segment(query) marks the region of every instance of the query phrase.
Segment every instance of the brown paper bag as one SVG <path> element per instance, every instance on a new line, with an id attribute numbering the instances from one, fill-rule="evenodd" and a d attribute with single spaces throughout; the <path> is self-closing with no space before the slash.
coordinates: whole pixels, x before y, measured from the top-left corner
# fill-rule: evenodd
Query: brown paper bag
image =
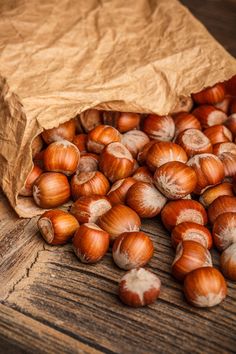
<path id="1" fill-rule="evenodd" d="M 30 217 L 42 211 L 33 204 L 31 198 L 19 198 L 18 195 L 32 167 L 31 142 L 42 130 L 57 126 L 89 108 L 163 114 L 173 111 L 180 99 L 215 83 L 229 78 L 236 73 L 236 62 L 191 14 L 188 10 L 175 0 L 112 0 L 89 0 L 85 1 L 69 0 L 26 1 L 22 0 L 0 1 L 0 163 L 0 183 L 12 206 L 21 217 Z"/>

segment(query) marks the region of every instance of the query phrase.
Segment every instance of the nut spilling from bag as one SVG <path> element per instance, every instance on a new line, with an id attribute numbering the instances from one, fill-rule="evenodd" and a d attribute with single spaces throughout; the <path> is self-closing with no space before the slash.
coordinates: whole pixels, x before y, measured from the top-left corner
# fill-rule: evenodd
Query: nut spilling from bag
<path id="1" fill-rule="evenodd" d="M 122 269 L 130 271 L 122 277 L 119 287 L 119 296 L 125 304 L 135 307 L 147 305 L 155 301 L 159 295 L 161 283 L 156 275 L 142 268 L 149 262 L 155 252 L 153 243 L 149 236 L 140 231 L 141 218 L 151 218 L 160 215 L 162 222 L 171 235 L 171 241 L 176 253 L 172 266 L 172 274 L 178 280 L 184 283 L 184 294 L 190 304 L 200 307 L 210 307 L 218 304 L 225 298 L 227 291 L 226 281 L 220 272 L 213 267 L 210 250 L 213 244 L 221 253 L 221 268 L 224 276 L 236 281 L 236 195 L 236 128 L 235 113 L 236 91 L 235 77 L 225 83 L 220 83 L 193 94 L 185 110 L 164 116 L 152 114 L 147 115 L 90 110 L 66 123 L 44 132 L 35 141 L 33 148 L 34 167 L 28 177 L 21 194 L 25 196 L 33 196 L 36 204 L 42 208 L 55 208 L 72 199 L 74 202 L 69 213 L 62 212 L 58 209 L 47 211 L 39 218 L 38 227 L 44 238 L 49 244 L 63 244 L 73 237 L 73 247 L 76 255 L 82 262 L 93 263 L 102 259 L 106 253 L 110 243 L 115 264 Z M 212 227 L 212 234 L 206 226 L 208 219 Z"/>

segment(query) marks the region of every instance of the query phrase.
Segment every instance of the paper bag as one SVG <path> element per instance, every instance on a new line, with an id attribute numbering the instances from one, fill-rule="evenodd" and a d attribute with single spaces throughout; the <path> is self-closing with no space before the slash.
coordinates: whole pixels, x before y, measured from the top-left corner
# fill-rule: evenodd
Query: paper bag
<path id="1" fill-rule="evenodd" d="M 86 109 L 94 107 L 98 109 L 163 114 L 171 112 L 181 99 L 214 83 L 228 79 L 236 73 L 236 62 L 192 15 L 176 0 L 89 0 L 85 1 L 71 0 L 30 0 L 0 0 L 0 184 L 12 206 L 20 216 L 29 217 L 41 212 L 32 202 L 30 198 L 19 198 L 19 193 L 32 167 L 31 142 L 43 129 L 52 128 L 70 119 Z"/>

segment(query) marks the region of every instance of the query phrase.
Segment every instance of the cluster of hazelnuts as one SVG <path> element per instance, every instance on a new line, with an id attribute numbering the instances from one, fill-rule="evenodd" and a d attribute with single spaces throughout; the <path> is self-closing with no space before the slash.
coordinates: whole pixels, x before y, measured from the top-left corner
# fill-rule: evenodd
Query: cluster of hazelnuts
<path id="1" fill-rule="evenodd" d="M 193 95 L 184 102 L 181 110 L 170 115 L 160 116 L 155 114 L 143 115 L 134 113 L 104 112 L 92 109 L 84 112 L 77 117 L 55 128 L 43 131 L 41 135 L 34 139 L 32 146 L 34 166 L 20 194 L 33 197 L 35 202 L 40 208 L 51 209 L 42 214 L 38 221 L 39 230 L 46 241 L 53 245 L 64 244 L 72 238 L 73 249 L 80 260 L 85 263 L 93 263 L 99 261 L 106 253 L 111 244 L 113 259 L 117 266 L 128 271 L 122 278 L 119 285 L 119 296 L 124 303 L 136 307 L 153 303 L 159 295 L 161 283 L 156 275 L 142 267 L 150 260 L 154 252 L 153 241 L 143 232 L 139 231 L 141 226 L 141 218 L 152 218 L 160 214 L 162 222 L 171 235 L 171 242 L 176 251 L 176 256 L 172 265 L 172 273 L 175 278 L 183 283 L 184 293 L 188 302 L 199 307 L 209 307 L 218 304 L 225 298 L 227 291 L 226 281 L 220 271 L 212 266 L 210 250 L 213 244 L 222 253 L 220 259 L 221 269 L 225 277 L 236 281 L 236 100 L 236 76 L 227 82 L 218 84 Z M 74 201 L 68 213 L 55 208 L 67 202 L 70 198 Z"/>

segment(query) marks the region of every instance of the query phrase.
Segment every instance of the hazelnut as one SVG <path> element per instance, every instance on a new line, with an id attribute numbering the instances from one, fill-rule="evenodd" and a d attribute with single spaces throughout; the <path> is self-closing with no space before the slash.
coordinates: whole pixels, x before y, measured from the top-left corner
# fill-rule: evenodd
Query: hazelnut
<path id="1" fill-rule="evenodd" d="M 88 151 L 99 154 L 101 153 L 104 147 L 113 142 L 120 142 L 121 140 L 121 136 L 119 132 L 114 128 L 110 126 L 106 125 L 99 125 L 89 132 L 88 137 L 87 143 L 87 147 Z"/>
<path id="2" fill-rule="evenodd" d="M 236 243 L 236 212 L 223 212 L 225 213 L 219 215 L 216 219 L 214 223 L 212 232 L 214 243 L 218 250 L 222 251 L 229 247 L 232 243 Z"/>
<path id="3" fill-rule="evenodd" d="M 232 184 L 228 182 L 225 182 L 220 184 L 209 188 L 205 190 L 201 196 L 200 196 L 199 200 L 204 207 L 207 208 L 208 208 L 213 201 L 220 196 L 227 195 L 232 196 L 234 195 L 233 190 L 233 186 Z"/>
<path id="4" fill-rule="evenodd" d="M 107 179 L 101 172 L 97 171 L 92 171 L 94 172 L 83 172 L 79 173 L 79 172 L 72 177 L 71 184 L 71 189 L 73 200 L 77 199 L 81 196 L 102 195 L 106 195 L 110 187 L 109 182 Z"/>
<path id="5" fill-rule="evenodd" d="M 172 264 L 172 273 L 175 278 L 181 281 L 184 280 L 185 276 L 193 270 L 199 268 L 207 266 L 212 266 L 212 261 L 210 253 L 203 245 L 197 242 L 190 240 L 186 240 L 188 241 L 183 241 L 179 243 L 176 249 L 176 256 Z"/>
<path id="6" fill-rule="evenodd" d="M 99 217 L 108 211 L 112 207 L 110 203 L 105 196 L 93 195 L 91 196 L 82 196 L 80 197 L 72 204 L 70 212 L 73 214 L 80 223 L 95 223 Z"/>
<path id="7" fill-rule="evenodd" d="M 202 225 L 192 222 L 183 222 L 174 227 L 172 231 L 171 236 L 171 241 L 174 248 L 176 248 L 180 242 L 190 240 L 194 241 L 199 243 L 206 248 L 210 249 L 212 246 L 212 237 L 210 232 L 207 228 Z"/>
<path id="8" fill-rule="evenodd" d="M 113 184 L 111 188 L 107 194 L 107 197 L 110 202 L 112 205 L 119 204 L 125 204 L 125 201 L 127 193 L 131 186 L 136 183 L 136 180 L 135 179 L 131 177 L 128 177 L 117 181 Z"/>
<path id="9" fill-rule="evenodd" d="M 170 142 L 157 142 L 151 146 L 146 157 L 146 162 L 150 170 L 154 172 L 157 168 L 166 163 L 172 161 L 187 162 L 188 158 L 186 153 L 182 147 L 174 143 Z"/>
<path id="10" fill-rule="evenodd" d="M 140 151 L 141 152 L 147 143 L 150 141 L 147 135 L 143 132 L 139 130 L 133 130 L 126 132 L 122 137 L 121 142 L 130 152 L 135 159 Z"/>
<path id="11" fill-rule="evenodd" d="M 222 196 L 220 196 L 214 200 L 211 204 L 208 209 L 208 215 L 210 223 L 213 224 L 216 220 L 217 217 L 222 214 L 228 212 L 236 212 L 236 197 L 232 196 L 224 195 Z"/>
<path id="12" fill-rule="evenodd" d="M 218 157 L 212 154 L 208 154 L 204 153 L 206 154 L 201 154 L 193 156 L 188 162 L 187 165 L 192 167 L 195 171 L 197 176 L 197 184 L 195 190 L 194 188 L 194 193 L 198 194 L 202 194 L 206 188 L 221 183 L 225 175 L 224 171 L 224 167 L 222 163 Z"/>
<path id="13" fill-rule="evenodd" d="M 101 113 L 99 110 L 93 109 L 89 109 L 85 111 L 81 113 L 80 112 L 79 120 L 82 127 L 85 132 L 87 133 L 89 132 L 97 126 L 101 125 L 102 123 L 102 118 Z"/>
<path id="14" fill-rule="evenodd" d="M 223 124 L 227 119 L 227 115 L 223 112 L 221 110 L 217 109 L 213 106 L 209 105 L 203 105 L 198 107 L 193 110 L 192 114 L 198 118 L 200 122 L 203 129 L 210 127 L 210 126 L 219 125 Z"/>
<path id="15" fill-rule="evenodd" d="M 125 232 L 134 232 L 139 231 L 141 225 L 141 221 L 137 213 L 127 206 L 120 204 L 115 205 L 103 215 L 99 217 L 97 222 L 98 226 L 109 233 L 110 237 L 110 241 L 112 242 L 121 234 Z"/>
<path id="16" fill-rule="evenodd" d="M 220 272 L 216 268 L 210 267 L 204 267 L 196 269 L 191 272 L 185 277 L 184 284 L 184 293 L 187 300 L 190 304 L 199 307 L 211 307 L 219 304 L 226 297 L 227 291 L 227 286 L 224 278 Z"/>
<path id="17" fill-rule="evenodd" d="M 97 262 L 105 255 L 108 250 L 109 246 L 109 234 L 93 223 L 85 223 L 77 230 L 74 236 L 73 241 L 73 248 L 76 255 L 80 260 L 81 262 L 86 263 L 93 263 Z"/>
<path id="18" fill-rule="evenodd" d="M 193 168 L 190 167 L 181 162 L 177 161 L 172 161 L 166 163 L 158 168 L 157 169 L 154 175 L 154 182 L 159 191 L 165 195 L 169 199 L 179 199 L 183 198 L 195 190 L 197 183 L 197 176 Z"/>
<path id="19" fill-rule="evenodd" d="M 50 144 L 45 150 L 44 155 L 44 168 L 48 171 L 55 172 L 59 172 L 63 173 L 68 176 L 72 175 L 77 169 L 79 163 L 80 157 L 80 152 L 78 148 L 72 143 L 66 140 L 61 140 Z"/>
<path id="20" fill-rule="evenodd" d="M 134 166 L 134 160 L 131 154 L 126 147 L 122 144 L 118 142 L 114 142 L 106 146 L 102 152 L 100 156 L 100 161 L 99 165 L 101 170 L 104 174 L 111 182 L 128 177 L 132 174 Z"/>
<path id="21" fill-rule="evenodd" d="M 164 225 L 168 230 L 172 230 L 175 226 L 183 222 L 192 222 L 204 225 L 207 223 L 207 215 L 205 210 L 203 206 L 198 202 L 194 200 L 183 199 L 181 200 L 171 201 L 167 203 L 164 207 L 161 212 L 161 218 Z"/>
<path id="22" fill-rule="evenodd" d="M 140 217 L 147 218 L 151 218 L 158 215 L 165 204 L 167 200 L 152 184 L 144 182 L 137 182 L 132 185 L 129 189 L 127 193 L 126 200 L 127 205 L 135 211 Z"/>
<path id="23" fill-rule="evenodd" d="M 165 116 L 161 116 L 153 114 L 149 114 L 144 120 L 143 125 L 143 131 L 148 135 L 150 139 L 153 139 L 159 141 L 169 141 L 173 139 L 175 134 L 175 125 L 172 117 L 167 115 Z"/>
<path id="24" fill-rule="evenodd" d="M 56 141 L 63 140 L 61 139 L 65 140 L 72 141 L 75 135 L 76 129 L 76 123 L 74 119 L 71 119 L 71 120 L 59 125 L 58 127 L 42 131 L 42 137 L 46 144 L 50 144 Z"/>
<path id="25" fill-rule="evenodd" d="M 236 281 L 236 243 L 234 243 L 228 247 L 222 254 L 220 258 L 220 263 L 221 269 L 226 278 L 227 278 L 233 281 Z"/>
<path id="26" fill-rule="evenodd" d="M 42 173 L 36 180 L 33 186 L 33 197 L 36 204 L 42 208 L 54 208 L 59 206 L 67 202 L 70 198 L 70 186 L 67 178 L 64 174 L 53 172 L 48 172 L 46 173 Z"/>
<path id="27" fill-rule="evenodd" d="M 188 157 L 191 157 L 197 154 L 208 153 L 212 153 L 212 145 L 209 139 L 204 133 L 197 129 L 188 129 L 179 134 L 176 140 L 176 143 L 180 145 L 185 151 L 187 153 Z"/>
<path id="28" fill-rule="evenodd" d="M 122 269 L 127 270 L 140 267 L 144 265 L 149 262 L 153 255 L 154 251 L 154 247 L 152 242 L 146 234 L 142 232 L 125 232 L 118 236 L 115 241 L 112 248 L 112 253 L 114 262 Z"/>
<path id="29" fill-rule="evenodd" d="M 207 104 L 215 104 L 222 101 L 224 99 L 225 95 L 225 89 L 224 84 L 220 83 L 218 83 L 211 87 L 208 87 L 197 93 L 193 93 L 192 96 L 193 100 L 198 104 L 202 104 L 200 105 Z"/>
<path id="30" fill-rule="evenodd" d="M 107 124 L 112 126 L 116 128 L 119 132 L 124 133 L 139 127 L 140 119 L 140 114 L 128 112 L 114 112 L 107 111 L 103 112 L 103 118 L 104 124 Z"/>
<path id="31" fill-rule="evenodd" d="M 161 285 L 161 281 L 156 275 L 149 271 L 142 268 L 133 269 L 126 273 L 121 279 L 119 286 L 119 296 L 122 302 L 127 305 L 133 307 L 138 307 L 145 306 L 151 304 L 158 298 L 160 291 Z"/>
<path id="32" fill-rule="evenodd" d="M 65 244 L 74 234 L 79 227 L 79 224 L 75 217 L 67 212 L 60 210 L 55 209 L 55 210 L 46 211 L 38 220 L 37 225 L 39 229 L 41 234 L 47 243 L 52 245 L 56 245 Z"/>

